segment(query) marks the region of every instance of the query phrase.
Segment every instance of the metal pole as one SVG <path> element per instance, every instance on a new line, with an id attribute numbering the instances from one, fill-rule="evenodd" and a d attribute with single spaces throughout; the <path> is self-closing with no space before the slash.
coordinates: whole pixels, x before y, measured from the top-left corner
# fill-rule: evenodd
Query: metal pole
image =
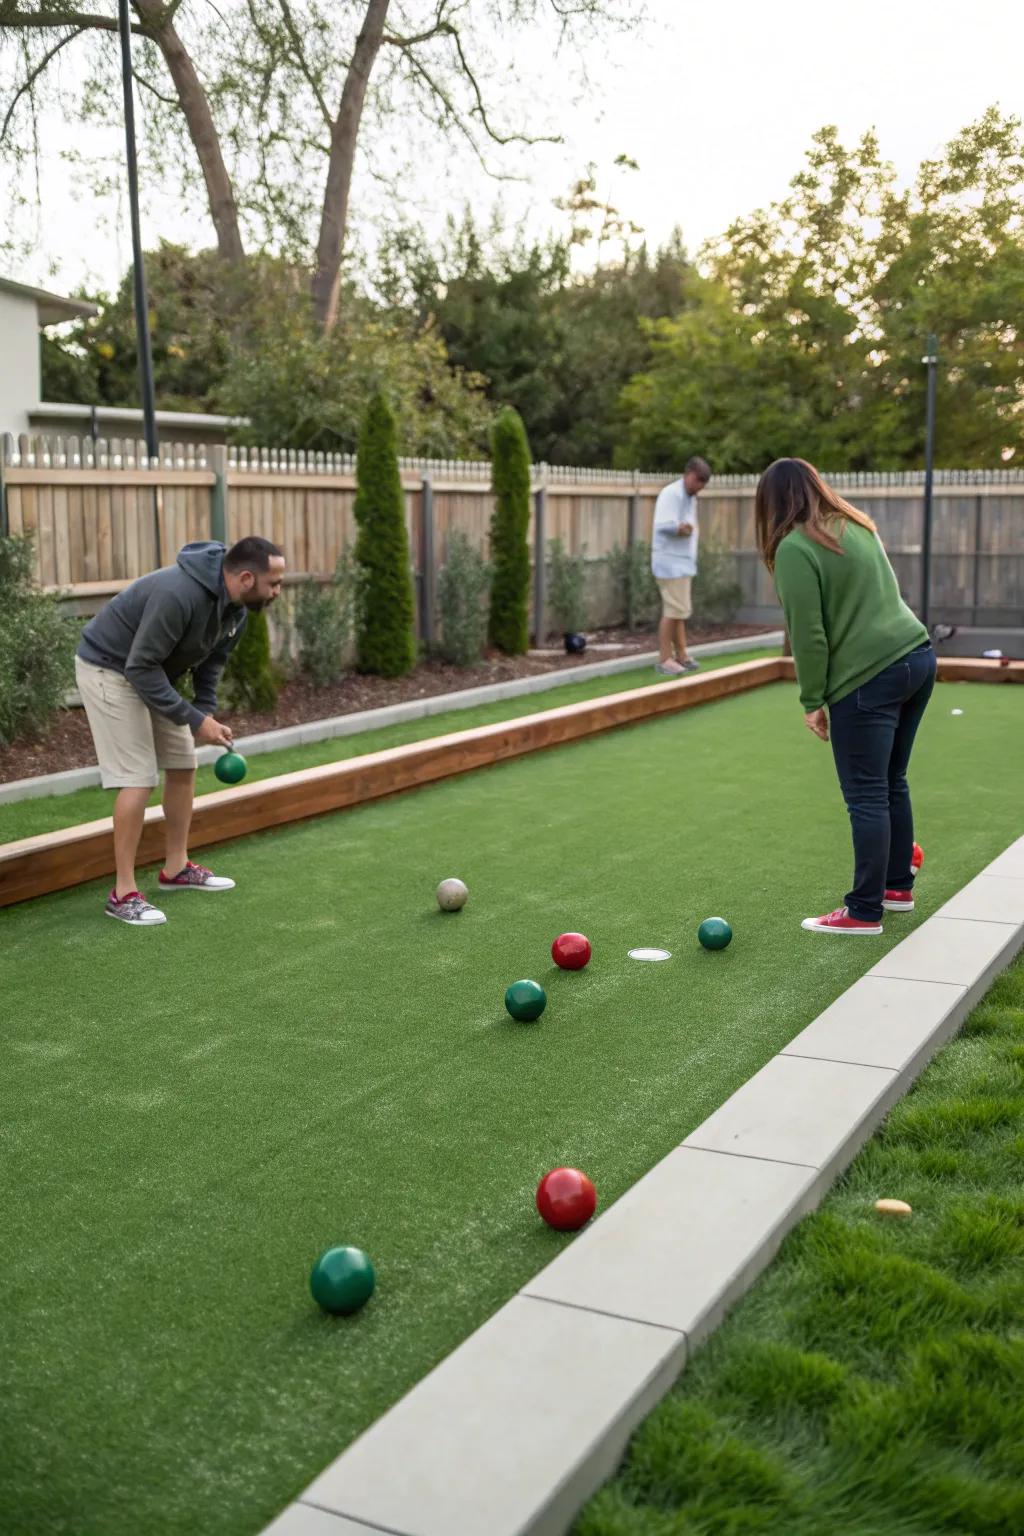
<path id="1" fill-rule="evenodd" d="M 547 629 L 546 606 L 546 518 L 547 492 L 545 484 L 541 484 L 534 493 L 534 627 L 535 645 L 540 649 L 544 645 Z"/>
<path id="2" fill-rule="evenodd" d="M 627 521 L 627 544 L 626 621 L 627 629 L 632 632 L 635 621 L 634 602 L 635 596 L 633 574 L 633 553 L 636 542 L 636 534 L 639 517 L 639 494 L 636 488 L 636 478 L 634 475 L 634 489 L 628 500 Z"/>
<path id="3" fill-rule="evenodd" d="M 0 537 L 7 538 L 9 530 L 9 525 L 5 487 L 5 478 L 4 469 L 5 463 L 13 459 L 15 448 L 13 434 L 3 432 L 0 436 Z"/>
<path id="4" fill-rule="evenodd" d="M 435 604 L 436 582 L 434 536 L 434 513 L 433 486 L 431 478 L 425 475 L 422 480 L 421 491 L 421 538 L 420 561 L 422 574 L 421 583 L 421 635 L 428 652 L 433 650 L 435 639 Z"/>
<path id="5" fill-rule="evenodd" d="M 159 452 L 155 414 L 155 401 L 148 307 L 140 222 L 132 72 L 130 17 L 128 0 L 118 0 L 127 166 L 133 254 L 134 298 L 140 390 L 147 454 L 151 461 L 158 458 Z M 158 492 L 154 488 L 154 527 L 156 564 L 161 564 Z"/>
<path id="6" fill-rule="evenodd" d="M 933 333 L 928 336 L 927 353 L 922 359 L 928 370 L 927 381 L 925 474 L 922 545 L 922 573 L 921 620 L 927 626 L 929 622 L 931 587 L 931 561 L 936 387 L 937 363 L 937 338 Z"/>

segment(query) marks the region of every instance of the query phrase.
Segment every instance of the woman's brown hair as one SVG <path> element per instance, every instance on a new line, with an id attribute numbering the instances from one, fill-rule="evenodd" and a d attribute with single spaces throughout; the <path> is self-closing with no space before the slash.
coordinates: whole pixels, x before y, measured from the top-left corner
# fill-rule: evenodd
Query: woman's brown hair
<path id="1" fill-rule="evenodd" d="M 842 554 L 841 540 L 844 522 L 853 522 L 875 533 L 876 528 L 872 519 L 842 498 L 828 485 L 811 464 L 799 458 L 781 458 L 772 463 L 761 476 L 757 486 L 755 504 L 756 535 L 760 554 L 769 570 L 773 570 L 779 542 L 795 527 L 800 527 L 807 536 L 824 547 Z M 839 522 L 835 532 L 829 527 Z"/>

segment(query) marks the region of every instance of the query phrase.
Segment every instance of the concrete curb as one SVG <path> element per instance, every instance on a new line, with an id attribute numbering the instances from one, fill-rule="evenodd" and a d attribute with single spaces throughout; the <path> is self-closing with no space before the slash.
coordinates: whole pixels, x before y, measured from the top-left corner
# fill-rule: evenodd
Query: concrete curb
<path id="1" fill-rule="evenodd" d="M 688 1356 L 769 1263 L 786 1233 L 814 1206 L 1024 943 L 1024 841 L 1022 837 L 882 959 L 329 1466 L 266 1530 L 263 1536 L 483 1536 L 564 1536 L 578 1510 L 616 1466 L 631 1432 L 683 1369 Z"/>
<path id="2" fill-rule="evenodd" d="M 596 677 L 611 676 L 653 665 L 659 653 L 650 651 L 564 669 L 527 678 L 473 688 L 265 732 L 238 739 L 237 749 L 247 757 L 335 738 L 339 738 L 412 720 L 540 692 Z M 93 766 L 18 780 L 0 785 L 0 806 L 25 799 L 66 794 L 101 784 L 99 769 Z M 719 656 L 782 644 L 783 631 L 769 631 L 759 635 L 692 646 L 693 656 Z M 212 763 L 220 753 L 218 748 L 202 747 L 197 754 L 200 765 Z"/>

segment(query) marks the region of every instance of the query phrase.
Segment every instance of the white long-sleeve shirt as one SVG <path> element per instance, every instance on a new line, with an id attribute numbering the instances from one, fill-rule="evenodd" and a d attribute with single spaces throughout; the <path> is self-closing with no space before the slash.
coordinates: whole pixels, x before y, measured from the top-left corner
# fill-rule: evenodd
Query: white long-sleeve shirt
<path id="1" fill-rule="evenodd" d="M 697 499 L 686 492 L 682 478 L 664 487 L 657 498 L 653 521 L 651 545 L 652 572 L 655 578 L 664 579 L 696 575 L 699 537 Z M 693 526 L 690 536 L 680 536 L 677 532 L 679 525 L 684 523 Z"/>

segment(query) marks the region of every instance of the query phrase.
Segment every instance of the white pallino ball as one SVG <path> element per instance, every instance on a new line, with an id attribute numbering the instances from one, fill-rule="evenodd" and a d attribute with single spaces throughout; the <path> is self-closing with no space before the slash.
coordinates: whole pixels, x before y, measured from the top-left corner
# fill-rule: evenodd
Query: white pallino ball
<path id="1" fill-rule="evenodd" d="M 468 898 L 468 888 L 462 881 L 456 878 L 449 878 L 441 881 L 437 888 L 436 895 L 438 904 L 442 911 L 452 912 L 460 910 L 465 904 Z"/>

